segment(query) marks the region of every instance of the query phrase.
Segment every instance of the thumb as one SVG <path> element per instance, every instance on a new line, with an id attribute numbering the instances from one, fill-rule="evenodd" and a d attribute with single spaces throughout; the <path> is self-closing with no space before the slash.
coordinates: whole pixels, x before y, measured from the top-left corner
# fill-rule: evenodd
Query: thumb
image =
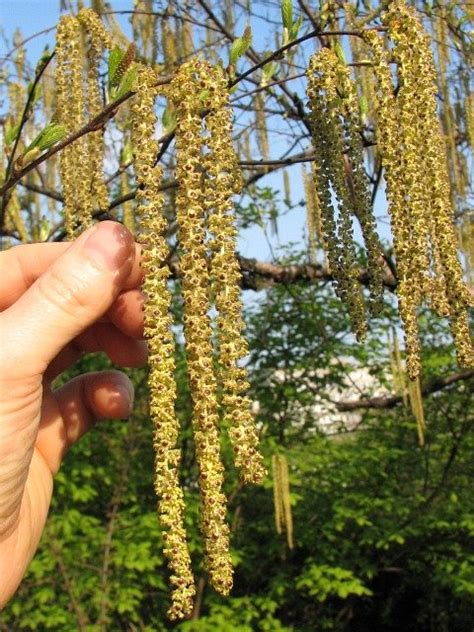
<path id="1" fill-rule="evenodd" d="M 7 343 L 4 356 L 15 374 L 25 375 L 25 371 L 31 376 L 43 373 L 51 361 L 65 345 L 104 314 L 114 301 L 130 273 L 135 254 L 133 236 L 120 224 L 108 221 L 99 223 L 82 234 L 29 289 L 15 304 L 2 314 L 3 326 L 6 335 Z"/>

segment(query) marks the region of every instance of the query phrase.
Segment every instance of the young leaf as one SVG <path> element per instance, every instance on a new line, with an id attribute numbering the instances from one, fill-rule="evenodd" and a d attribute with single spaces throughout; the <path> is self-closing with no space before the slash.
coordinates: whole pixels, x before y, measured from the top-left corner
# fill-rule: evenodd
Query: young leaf
<path id="1" fill-rule="evenodd" d="M 42 89 L 41 85 L 38 83 L 34 86 L 34 90 L 31 95 L 30 105 L 30 109 L 31 108 L 36 104 L 40 97 L 42 93 Z M 33 89 L 33 82 L 29 82 L 27 89 L 29 95 Z"/>
<path id="2" fill-rule="evenodd" d="M 16 167 L 21 169 L 27 165 L 35 160 L 41 154 L 41 150 L 37 147 L 33 147 L 32 149 L 27 151 L 21 156 L 17 159 L 16 163 Z"/>
<path id="3" fill-rule="evenodd" d="M 137 78 L 138 73 L 136 67 L 132 67 L 131 69 L 126 72 L 118 88 L 113 88 L 112 90 L 111 97 L 115 100 L 119 99 L 128 92 L 132 90 L 134 85 Z"/>
<path id="4" fill-rule="evenodd" d="M 346 64 L 346 60 L 344 51 L 340 42 L 336 42 L 334 46 L 334 51 L 336 54 L 340 62 L 345 65 Z"/>
<path id="5" fill-rule="evenodd" d="M 290 33 L 293 23 L 293 13 L 292 0 L 282 0 L 281 9 L 282 19 L 283 25 Z"/>
<path id="6" fill-rule="evenodd" d="M 297 38 L 300 29 L 303 23 L 303 17 L 301 14 L 293 24 L 290 30 L 289 36 L 290 40 L 291 41 Z"/>
<path id="7" fill-rule="evenodd" d="M 6 127 L 5 136 L 5 144 L 7 147 L 12 144 L 16 139 L 19 133 L 20 129 L 20 124 L 16 124 L 18 125 L 10 125 Z"/>
<path id="8" fill-rule="evenodd" d="M 63 126 L 52 122 L 47 125 L 36 137 L 28 147 L 26 152 L 30 152 L 33 148 L 37 148 L 41 151 L 45 151 L 64 138 L 66 131 Z"/>
<path id="9" fill-rule="evenodd" d="M 262 76 L 260 84 L 263 87 L 267 85 L 271 77 L 276 73 L 277 69 L 277 64 L 274 62 L 269 62 L 263 67 L 262 72 Z"/>
<path id="10" fill-rule="evenodd" d="M 229 64 L 233 66 L 241 56 L 245 54 L 252 42 L 252 34 L 250 25 L 247 25 L 242 36 L 234 40 L 231 46 L 229 58 Z"/>

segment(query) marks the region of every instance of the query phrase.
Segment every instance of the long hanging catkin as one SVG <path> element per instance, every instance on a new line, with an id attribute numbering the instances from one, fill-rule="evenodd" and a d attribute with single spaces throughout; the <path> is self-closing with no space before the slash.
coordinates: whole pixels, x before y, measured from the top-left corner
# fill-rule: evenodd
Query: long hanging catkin
<path id="1" fill-rule="evenodd" d="M 132 143 L 135 148 L 134 163 L 137 180 L 138 213 L 141 227 L 140 240 L 143 244 L 142 264 L 145 272 L 143 290 L 146 296 L 144 319 L 145 334 L 148 341 L 150 374 L 149 378 L 150 396 L 150 413 L 154 423 L 155 477 L 155 488 L 159 501 L 158 505 L 160 520 L 164 530 L 165 552 L 172 572 L 171 581 L 173 586 L 172 603 L 168 613 L 171 619 L 181 618 L 192 611 L 195 589 L 184 525 L 184 501 L 178 471 L 180 452 L 177 448 L 179 425 L 175 412 L 176 387 L 175 380 L 174 340 L 171 325 L 170 309 L 171 297 L 167 282 L 170 273 L 167 264 L 168 247 L 164 235 L 167 221 L 162 211 L 164 195 L 160 192 L 161 168 L 154 165 L 159 143 L 152 139 L 157 119 L 153 109 L 157 94 L 155 74 L 151 68 L 141 67 L 138 76 L 135 96 L 131 107 L 132 127 Z"/>
<path id="2" fill-rule="evenodd" d="M 448 315 L 460 366 L 472 366 L 474 356 L 469 334 L 467 307 L 472 300 L 463 279 L 461 266 L 457 254 L 457 242 L 454 226 L 444 141 L 441 134 L 436 103 L 436 75 L 429 41 L 414 12 L 402 2 L 394 2 L 384 19 L 395 45 L 392 54 L 398 68 L 399 90 L 395 97 L 388 57 L 382 38 L 373 31 L 366 31 L 364 35 L 369 48 L 377 83 L 377 139 L 384 167 L 397 267 L 399 309 L 404 328 L 408 375 L 413 380 L 420 374 L 420 346 L 418 332 L 417 311 L 424 297 L 429 298 L 434 308 L 442 314 Z"/>
<path id="3" fill-rule="evenodd" d="M 381 247 L 376 233 L 375 222 L 371 211 L 367 180 L 364 169 L 362 146 L 358 133 L 360 124 L 356 90 L 350 79 L 348 70 L 334 51 L 328 48 L 324 48 L 311 57 L 307 72 L 311 130 L 316 157 L 314 169 L 317 192 L 320 201 L 323 237 L 331 270 L 334 276 L 336 293 L 347 304 L 354 331 L 359 339 L 364 338 L 367 330 L 364 301 L 358 278 L 358 271 L 353 233 L 353 216 L 357 217 L 361 227 L 367 251 L 369 274 L 369 286 L 371 291 L 370 306 L 373 314 L 380 310 L 382 287 Z M 333 193 L 335 194 L 337 217 L 333 206 Z"/>
<path id="4" fill-rule="evenodd" d="M 192 59 L 181 67 L 173 78 L 168 94 L 175 104 L 177 117 L 176 134 L 176 147 L 177 153 L 176 174 L 179 186 L 176 202 L 179 231 L 178 237 L 182 253 L 180 261 L 184 307 L 184 327 L 189 378 L 193 403 L 193 425 L 201 495 L 201 525 L 204 541 L 207 568 L 211 584 L 222 594 L 228 594 L 231 588 L 233 572 L 229 549 L 229 529 L 226 519 L 226 499 L 223 493 L 223 467 L 220 455 L 219 420 L 217 396 L 217 386 L 213 363 L 213 334 L 209 314 L 211 305 L 209 289 L 210 282 L 206 238 L 206 191 L 202 167 L 203 149 L 206 143 L 202 135 L 202 113 L 205 108 L 212 108 L 215 104 L 215 91 L 207 63 Z"/>
<path id="5" fill-rule="evenodd" d="M 56 115 L 58 123 L 62 124 L 68 134 L 78 129 L 83 122 L 84 102 L 82 80 L 83 62 L 81 54 L 81 26 L 75 17 L 67 15 L 61 18 L 58 24 L 56 38 L 56 78 L 57 96 Z M 86 142 L 83 136 L 75 142 L 65 147 L 60 156 L 60 171 L 64 200 L 64 215 L 67 234 L 72 239 L 76 233 L 76 224 L 87 225 L 90 221 L 90 213 L 89 192 L 85 189 L 84 170 L 84 165 L 87 161 L 86 154 Z"/>

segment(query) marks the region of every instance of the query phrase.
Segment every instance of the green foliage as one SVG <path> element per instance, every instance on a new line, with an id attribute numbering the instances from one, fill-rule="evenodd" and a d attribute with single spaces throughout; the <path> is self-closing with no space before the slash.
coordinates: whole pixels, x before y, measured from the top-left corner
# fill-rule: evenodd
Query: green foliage
<path id="1" fill-rule="evenodd" d="M 64 138 L 66 133 L 64 126 L 58 124 L 51 121 L 36 137 L 30 144 L 27 149 L 27 152 L 37 147 L 40 151 L 45 151 Z"/>
<path id="2" fill-rule="evenodd" d="M 474 503 L 472 496 L 474 434 L 470 406 L 473 384 L 461 384 L 425 400 L 428 427 L 426 447 L 417 447 L 415 420 L 402 407 L 365 413 L 349 421 L 331 408 L 332 399 L 341 399 L 354 368 L 369 366 L 373 377 L 388 384 L 386 339 L 393 320 L 390 310 L 374 324 L 374 335 L 366 346 L 355 343 L 347 333 L 347 320 L 331 290 L 304 284 L 274 287 L 248 309 L 252 394 L 259 407 L 258 417 L 267 464 L 277 448 L 284 448 L 289 462 L 295 549 L 288 552 L 284 538 L 275 533 L 271 482 L 268 478 L 262 488 L 240 488 L 235 471 L 229 468 L 226 478 L 235 569 L 235 587 L 230 598 L 219 597 L 204 584 L 199 618 L 173 625 L 166 621 L 168 586 L 152 482 L 153 465 L 145 370 L 131 371 L 137 389 L 135 414 L 129 422 L 104 422 L 72 449 L 57 478 L 54 501 L 43 543 L 16 598 L 4 612 L 2 621 L 15 630 L 74 630 L 82 616 L 86 630 L 143 630 L 303 632 L 310 631 L 428 631 L 434 619 L 440 632 L 472 630 L 474 603 Z M 199 506 L 194 456 L 190 440 L 190 403 L 184 349 L 178 343 L 177 370 L 180 389 L 177 411 L 182 424 L 182 479 L 186 492 L 187 522 L 193 559 L 200 559 Z M 423 330 L 426 374 L 439 375 L 440 356 L 447 372 L 454 364 L 446 330 L 425 314 Z M 108 366 L 98 355 L 82 359 L 73 373 Z M 332 410 L 333 425 L 322 434 L 320 424 L 327 410 Z M 289 264 L 301 258 L 288 251 L 280 257 Z M 229 445 L 223 444 L 224 458 L 230 463 Z M 197 579 L 204 578 L 201 568 L 195 567 Z M 182 307 L 177 299 L 175 309 L 178 317 Z"/>
<path id="3" fill-rule="evenodd" d="M 238 59 L 243 56 L 252 44 L 252 33 L 250 25 L 247 25 L 242 36 L 237 38 L 233 41 L 230 49 L 229 58 L 229 63 L 232 67 L 237 63 Z"/>

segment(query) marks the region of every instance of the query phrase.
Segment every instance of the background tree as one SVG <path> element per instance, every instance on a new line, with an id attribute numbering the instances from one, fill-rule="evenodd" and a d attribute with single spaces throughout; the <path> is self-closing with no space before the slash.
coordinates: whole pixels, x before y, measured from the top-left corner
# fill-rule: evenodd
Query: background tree
<path id="1" fill-rule="evenodd" d="M 202 546 L 198 532 L 198 499 L 190 423 L 191 403 L 180 327 L 176 330 L 177 410 L 182 426 L 182 482 L 187 504 L 186 522 L 199 588 L 190 620 L 175 625 L 166 621 L 167 575 L 152 486 L 153 458 L 145 371 L 134 371 L 138 409 L 128 425 L 101 429 L 74 448 L 57 479 L 55 500 L 43 545 L 16 599 L 0 618 L 4 629 L 157 630 L 177 627 L 186 630 L 298 630 L 399 629 L 402 611 L 406 630 L 472 630 L 474 589 L 470 452 L 472 448 L 472 369 L 457 368 L 446 323 L 424 306 L 421 313 L 423 421 L 417 396 L 410 392 L 394 341 L 400 328 L 393 296 L 400 278 L 386 219 L 384 175 L 376 134 L 375 79 L 362 30 L 385 32 L 379 16 L 389 3 L 294 3 L 199 3 L 137 1 L 127 10 L 114 10 L 114 2 L 91 3 L 124 52 L 134 40 L 137 59 L 153 67 L 165 86 L 176 69 L 196 52 L 214 63 L 221 57 L 233 90 L 234 136 L 245 185 L 237 203 L 239 228 L 258 243 L 254 258 L 240 256 L 250 353 L 248 367 L 263 452 L 268 468 L 275 453 L 288 462 L 293 533 L 276 533 L 271 477 L 259 488 L 243 488 L 232 468 L 225 474 L 236 578 L 231 598 L 216 597 L 198 563 Z M 130 116 L 133 86 L 117 86 L 79 129 L 61 137 L 61 130 L 47 128 L 59 106 L 55 98 L 53 44 L 36 66 L 28 58 L 22 34 L 17 33 L 3 63 L 8 85 L 8 109 L 3 118 L 5 153 L 1 237 L 4 248 L 20 242 L 65 239 L 64 194 L 58 178 L 58 154 L 71 147 L 72 135 L 91 143 L 104 133 L 107 201 L 90 210 L 95 219 L 113 217 L 138 232 Z M 350 333 L 351 318 L 328 284 L 332 279 L 314 212 L 318 192 L 311 174 L 316 148 L 305 93 L 305 72 L 311 52 L 322 47 L 333 50 L 356 79 L 357 105 L 363 126 L 356 131 L 363 148 L 371 198 L 383 244 L 384 308 L 370 323 L 368 341 L 357 344 Z M 472 281 L 472 89 L 470 74 L 469 4 L 411 2 L 432 39 L 438 74 L 438 103 L 450 176 L 450 189 L 467 281 Z M 160 118 L 158 161 L 164 173 L 160 188 L 165 197 L 176 322 L 181 320 L 179 244 L 176 239 L 175 109 L 160 98 L 157 111 Z M 363 248 L 356 247 L 357 284 L 370 287 L 372 267 Z M 107 359 L 88 356 L 71 373 L 105 367 Z M 76 12 L 81 6 L 62 1 L 62 12 Z M 303 240 L 290 244 L 279 236 L 287 232 Z M 104 64 L 101 68 L 103 92 L 110 77 Z M 228 463 L 231 449 L 225 446 L 224 457 Z"/>

